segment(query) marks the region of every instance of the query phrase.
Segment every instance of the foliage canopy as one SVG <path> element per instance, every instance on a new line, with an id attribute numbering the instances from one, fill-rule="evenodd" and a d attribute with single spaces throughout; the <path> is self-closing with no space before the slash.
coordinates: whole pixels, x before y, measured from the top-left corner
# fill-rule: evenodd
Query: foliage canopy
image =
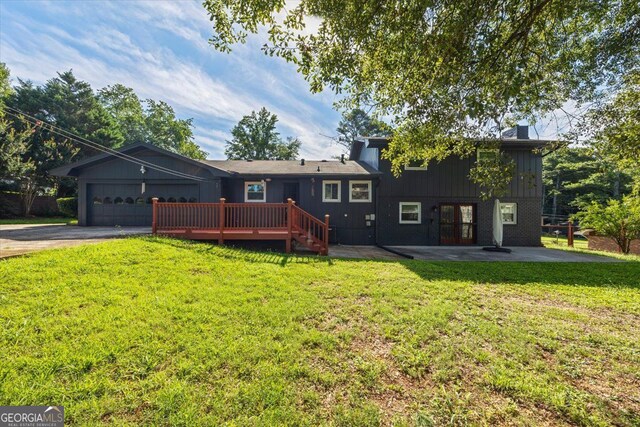
<path id="1" fill-rule="evenodd" d="M 205 0 L 204 6 L 211 18 L 214 30 L 210 43 L 220 51 L 230 51 L 233 44 L 246 41 L 248 34 L 266 30 L 269 41 L 263 48 L 267 54 L 280 56 L 294 63 L 316 92 L 326 87 L 345 95 L 342 106 L 373 105 L 378 114 L 391 116 L 397 129 L 387 154 L 397 172 L 409 160 L 440 159 L 452 154 L 470 155 L 473 142 L 495 138 L 505 126 L 522 119 L 532 121 L 562 107 L 569 100 L 581 102 L 596 98 L 620 84 L 620 77 L 638 65 L 640 46 L 640 4 L 635 0 L 611 0 L 596 2 L 589 0 L 560 1 L 546 0 L 462 0 L 453 2 L 432 0 L 414 2 L 369 0 L 357 1 L 302 0 L 290 9 L 285 8 L 285 1 L 237 0 Z M 318 22 L 317 29 L 309 28 L 310 22 Z"/>
<path id="2" fill-rule="evenodd" d="M 336 129 L 338 136 L 334 139 L 339 146 L 343 147 L 348 153 L 357 137 L 368 136 L 390 136 L 392 129 L 385 123 L 372 117 L 365 111 L 360 108 L 355 109 L 343 112 L 341 119 Z"/>
<path id="3" fill-rule="evenodd" d="M 232 139 L 226 143 L 225 153 L 230 160 L 292 160 L 297 157 L 301 143 L 297 138 L 288 137 L 285 143 L 276 130 L 278 118 L 263 107 L 259 112 L 252 111 L 250 115 L 245 115 L 231 131 Z"/>
<path id="4" fill-rule="evenodd" d="M 575 216 L 580 222 L 582 228 L 593 228 L 598 234 L 613 238 L 621 250 L 624 254 L 629 254 L 631 241 L 636 239 L 640 239 L 640 198 L 629 195 L 620 200 L 613 199 L 608 201 L 606 205 L 595 202 L 590 205 L 580 212 Z"/>

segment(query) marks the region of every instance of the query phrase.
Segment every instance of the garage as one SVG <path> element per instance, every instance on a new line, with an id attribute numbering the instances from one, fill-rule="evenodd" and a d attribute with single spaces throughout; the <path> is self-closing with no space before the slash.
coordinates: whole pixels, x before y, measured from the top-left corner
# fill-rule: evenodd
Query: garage
<path id="1" fill-rule="evenodd" d="M 113 184 L 87 184 L 87 225 L 114 226 L 151 225 L 152 217 L 152 210 L 151 205 L 153 197 L 157 197 L 162 202 L 199 202 L 199 184 L 145 184 L 145 194 L 141 193 L 142 184 Z"/>
<path id="2" fill-rule="evenodd" d="M 56 176 L 72 176 L 78 178 L 78 225 L 99 226 L 150 226 L 152 221 L 152 198 L 157 197 L 160 202 L 178 203 L 195 202 L 217 202 L 221 196 L 220 178 L 229 176 L 229 174 L 202 161 L 194 160 L 149 144 L 136 144 L 125 147 L 114 154 L 105 153 L 52 170 L 50 174 Z"/>

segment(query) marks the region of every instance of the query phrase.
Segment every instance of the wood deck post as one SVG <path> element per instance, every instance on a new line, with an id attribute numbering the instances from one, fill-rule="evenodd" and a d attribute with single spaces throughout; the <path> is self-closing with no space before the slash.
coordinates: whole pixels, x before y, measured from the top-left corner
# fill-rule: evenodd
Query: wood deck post
<path id="1" fill-rule="evenodd" d="M 220 198 L 219 209 L 219 237 L 218 242 L 220 245 L 224 244 L 224 239 L 225 217 L 225 198 Z"/>
<path id="2" fill-rule="evenodd" d="M 329 214 L 325 214 L 325 227 L 323 235 L 324 245 L 324 255 L 328 255 L 329 235 L 329 218 L 330 218 Z"/>
<path id="3" fill-rule="evenodd" d="M 293 208 L 292 210 L 293 205 L 293 201 L 290 197 L 287 200 L 287 232 L 286 249 L 286 253 L 291 253 L 292 249 L 292 236 Z"/>
<path id="4" fill-rule="evenodd" d="M 157 234 L 157 204 L 159 199 L 157 197 L 153 197 L 152 200 L 152 234 L 155 235 Z"/>
<path id="5" fill-rule="evenodd" d="M 569 221 L 568 226 L 568 246 L 573 247 L 574 245 L 573 226 L 573 225 L 572 221 Z"/>

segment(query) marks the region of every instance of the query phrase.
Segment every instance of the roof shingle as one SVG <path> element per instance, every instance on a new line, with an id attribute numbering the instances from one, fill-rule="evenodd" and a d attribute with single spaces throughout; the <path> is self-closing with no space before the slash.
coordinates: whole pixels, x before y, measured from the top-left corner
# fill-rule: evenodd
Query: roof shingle
<path id="1" fill-rule="evenodd" d="M 322 161 L 308 160 L 302 165 L 300 160 L 203 160 L 206 164 L 232 174 L 249 175 L 342 175 L 376 175 L 381 173 L 365 163 L 346 159 L 344 163 L 340 161 Z"/>

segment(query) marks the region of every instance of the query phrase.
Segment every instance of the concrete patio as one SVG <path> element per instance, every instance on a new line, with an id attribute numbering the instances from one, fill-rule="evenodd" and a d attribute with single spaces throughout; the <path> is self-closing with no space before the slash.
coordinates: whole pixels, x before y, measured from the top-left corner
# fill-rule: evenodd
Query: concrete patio
<path id="1" fill-rule="evenodd" d="M 390 249 L 412 256 L 418 260 L 447 261 L 484 261 L 493 262 L 497 261 L 539 262 L 621 262 L 621 260 L 611 257 L 539 247 L 511 247 L 512 253 L 492 252 L 483 250 L 478 246 L 391 246 Z"/>

